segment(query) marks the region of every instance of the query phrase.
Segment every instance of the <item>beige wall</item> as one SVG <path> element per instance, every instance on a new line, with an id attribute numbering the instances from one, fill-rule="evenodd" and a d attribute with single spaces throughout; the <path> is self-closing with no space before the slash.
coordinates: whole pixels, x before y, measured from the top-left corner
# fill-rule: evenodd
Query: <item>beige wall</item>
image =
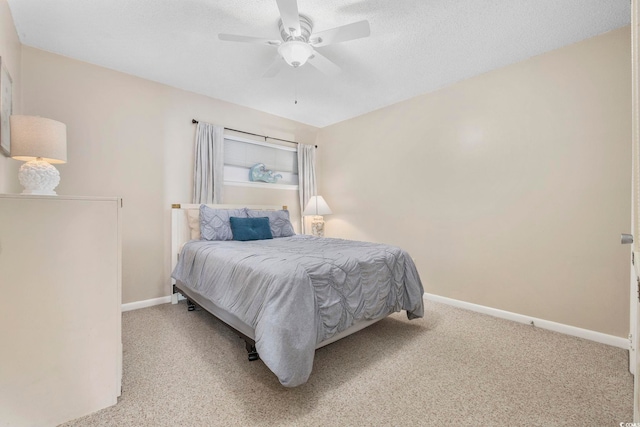
<path id="1" fill-rule="evenodd" d="M 19 114 L 22 108 L 21 101 L 21 46 L 11 14 L 9 7 L 6 0 L 0 0 L 0 56 L 2 65 L 6 67 L 12 79 L 13 83 L 12 87 L 13 91 L 13 114 Z M 9 192 L 10 185 L 9 183 L 13 176 L 17 174 L 17 168 L 14 164 L 19 162 L 12 160 L 0 153 L 0 193 Z"/>
<path id="2" fill-rule="evenodd" d="M 191 118 L 307 143 L 318 142 L 320 190 L 336 214 L 327 217 L 327 235 L 393 243 L 408 249 L 416 259 L 427 292 L 624 337 L 628 330 L 628 248 L 619 245 L 619 234 L 630 229 L 630 90 L 629 29 L 625 28 L 324 129 L 318 129 L 249 109 L 19 45 L 6 0 L 0 0 L 0 53 L 14 80 L 14 112 L 46 116 L 68 124 L 69 163 L 59 166 L 62 176 L 59 194 L 124 197 L 123 274 L 123 303 L 167 295 L 169 288 L 169 204 L 190 201 L 194 129 Z M 298 218 L 296 192 L 225 187 L 225 203 L 287 204 Z M 20 192 L 16 174 L 20 163 L 0 156 L 0 192 Z"/>
<path id="3" fill-rule="evenodd" d="M 219 124 L 228 127 L 305 143 L 314 143 L 318 129 L 254 110 L 191 93 L 25 46 L 22 51 L 23 101 L 25 114 L 45 116 L 66 123 L 68 134 L 68 164 L 60 165 L 61 183 L 57 189 L 59 195 L 121 196 L 124 200 L 123 218 L 123 303 L 169 295 L 170 257 L 170 204 L 191 201 L 195 125 L 191 124 L 192 118 Z M 260 190 L 226 186 L 224 203 L 233 203 L 289 205 L 295 225 L 299 216 L 297 192 L 284 190 Z M 10 184 L 15 191 L 19 191 L 17 177 Z"/>
<path id="4" fill-rule="evenodd" d="M 321 130 L 318 137 L 320 190 L 335 214 L 327 217 L 326 233 L 331 236 L 386 242 L 405 247 L 415 259 L 427 292 L 626 338 L 629 321 L 629 248 L 619 244 L 619 234 L 630 230 L 631 103 L 630 36 L 628 27 L 528 60 Z"/>

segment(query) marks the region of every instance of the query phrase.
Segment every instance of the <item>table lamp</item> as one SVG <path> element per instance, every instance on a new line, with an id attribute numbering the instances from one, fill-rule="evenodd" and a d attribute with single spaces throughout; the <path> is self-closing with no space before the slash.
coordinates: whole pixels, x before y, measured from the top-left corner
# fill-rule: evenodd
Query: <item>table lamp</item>
<path id="1" fill-rule="evenodd" d="M 37 195 L 57 195 L 54 190 L 60 182 L 60 175 L 58 171 L 52 164 L 61 163 L 66 163 L 67 153 L 66 125 L 54 120 L 41 117 L 21 115 L 11 115 L 10 120 L 11 137 L 10 154 L 12 158 L 26 162 L 20 167 L 18 176 L 21 184 L 24 188 L 22 194 Z"/>
<path id="2" fill-rule="evenodd" d="M 323 215 L 333 214 L 331 210 L 322 196 L 312 196 L 309 200 L 303 212 L 303 216 L 314 216 L 312 223 L 312 235 L 321 237 L 324 236 L 324 224 Z"/>

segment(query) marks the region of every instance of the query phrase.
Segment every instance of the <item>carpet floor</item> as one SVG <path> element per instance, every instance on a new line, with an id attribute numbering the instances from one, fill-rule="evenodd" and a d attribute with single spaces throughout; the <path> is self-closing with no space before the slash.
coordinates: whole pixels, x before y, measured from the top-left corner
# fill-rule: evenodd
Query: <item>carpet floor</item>
<path id="1" fill-rule="evenodd" d="M 404 313 L 395 314 L 366 329 L 317 351 L 311 376 L 307 384 L 291 389 L 284 388 L 261 361 L 248 362 L 244 342 L 204 311 L 188 312 L 184 302 L 177 305 L 166 304 L 123 313 L 123 335 L 124 357 L 122 394 L 117 405 L 67 423 L 63 426 L 358 426 L 615 426 L 633 419 L 633 378 L 627 369 L 627 352 L 620 349 L 432 302 L 425 301 L 426 318 L 408 321 Z"/>

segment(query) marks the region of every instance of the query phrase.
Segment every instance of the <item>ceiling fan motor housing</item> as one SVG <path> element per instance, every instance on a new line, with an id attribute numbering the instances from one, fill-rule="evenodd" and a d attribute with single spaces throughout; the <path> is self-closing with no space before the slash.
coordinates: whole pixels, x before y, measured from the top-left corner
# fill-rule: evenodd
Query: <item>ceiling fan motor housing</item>
<path id="1" fill-rule="evenodd" d="M 278 24 L 283 41 L 300 41 L 308 43 L 313 27 L 313 23 L 310 18 L 303 15 L 299 15 L 301 34 L 291 34 L 290 29 L 286 29 L 283 24 L 282 19 L 279 20 Z"/>

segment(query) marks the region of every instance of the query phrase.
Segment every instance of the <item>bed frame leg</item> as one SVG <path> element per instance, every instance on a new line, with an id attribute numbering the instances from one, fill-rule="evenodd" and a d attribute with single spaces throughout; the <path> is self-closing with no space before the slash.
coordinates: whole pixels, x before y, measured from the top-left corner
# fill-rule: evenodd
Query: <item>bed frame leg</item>
<path id="1" fill-rule="evenodd" d="M 250 342 L 246 341 L 245 340 L 246 349 L 248 353 L 248 360 L 250 361 L 254 361 L 259 360 L 259 355 L 257 351 L 256 350 L 255 344 L 251 344 Z"/>
<path id="2" fill-rule="evenodd" d="M 194 311 L 196 309 L 195 305 L 191 300 L 187 299 L 187 303 L 188 311 Z"/>

